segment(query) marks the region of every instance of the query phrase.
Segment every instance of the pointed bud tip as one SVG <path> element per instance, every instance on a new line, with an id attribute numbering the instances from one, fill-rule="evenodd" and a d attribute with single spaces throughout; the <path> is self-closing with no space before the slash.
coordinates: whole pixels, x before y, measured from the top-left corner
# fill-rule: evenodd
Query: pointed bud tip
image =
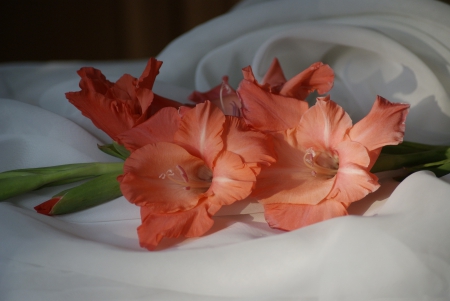
<path id="1" fill-rule="evenodd" d="M 38 213 L 51 216 L 52 214 L 51 212 L 55 204 L 62 198 L 61 196 L 57 196 L 34 207 L 34 208 Z"/>

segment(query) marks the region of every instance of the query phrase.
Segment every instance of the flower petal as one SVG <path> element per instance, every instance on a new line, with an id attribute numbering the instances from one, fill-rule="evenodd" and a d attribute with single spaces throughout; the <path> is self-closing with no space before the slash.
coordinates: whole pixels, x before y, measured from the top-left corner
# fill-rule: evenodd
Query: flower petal
<path id="1" fill-rule="evenodd" d="M 220 109 L 213 105 L 208 100 L 205 103 L 199 104 L 194 108 L 186 112 L 185 112 L 179 125 L 179 129 L 176 133 L 174 139 L 175 143 L 180 145 L 193 155 L 203 159 L 210 168 L 213 166 L 213 163 L 218 154 L 224 147 L 222 137 L 223 128 L 225 120 L 225 116 Z"/>
<path id="2" fill-rule="evenodd" d="M 279 62 L 277 58 L 274 58 L 269 69 L 262 80 L 261 84 L 263 85 L 267 84 L 271 86 L 271 91 L 275 93 L 279 93 L 279 91 L 281 88 L 287 81 L 285 77 Z"/>
<path id="3" fill-rule="evenodd" d="M 221 95 L 221 89 L 222 91 L 222 95 L 228 95 L 235 91 L 232 88 L 228 83 L 228 76 L 223 76 L 222 81 L 222 83 L 216 86 L 210 90 L 206 92 L 202 92 L 196 91 L 192 92 L 188 97 L 188 99 L 194 102 L 198 103 L 202 103 L 206 101 L 206 100 L 210 100 L 211 101 L 215 99 L 219 99 Z"/>
<path id="4" fill-rule="evenodd" d="M 225 128 L 224 133 L 224 138 L 227 150 L 237 154 L 247 163 L 259 163 L 267 166 L 275 162 L 275 152 L 274 152 L 272 139 L 268 135 L 250 129 L 242 118 L 226 116 Z"/>
<path id="5" fill-rule="evenodd" d="M 131 106 L 133 113 L 140 113 L 141 109 L 138 103 L 135 103 L 136 97 L 135 89 L 136 87 L 137 79 L 128 74 L 124 74 L 124 75 L 120 77 L 118 81 L 111 86 L 109 90 L 105 94 L 105 96 L 112 99 L 117 99 Z"/>
<path id="6" fill-rule="evenodd" d="M 314 175 L 309 167 L 306 166 L 303 159 L 304 155 L 303 151 L 299 150 L 297 143 L 295 130 L 281 132 L 274 136 L 274 145 L 277 156 L 277 162 L 266 168 L 262 168 L 261 172 L 258 176 L 256 186 L 252 195 L 258 198 L 262 204 L 277 203 L 304 204 L 309 204 L 313 205 L 319 203 L 328 195 L 334 184 L 334 178 L 319 176 L 321 175 Z"/>
<path id="7" fill-rule="evenodd" d="M 222 205 L 229 205 L 236 201 L 246 198 L 251 192 L 254 186 L 256 179 L 255 175 L 251 168 L 245 164 L 239 156 L 229 151 L 224 151 L 218 156 L 213 173 L 212 184 L 208 192 L 211 196 L 207 197 L 211 203 Z"/>
<path id="8" fill-rule="evenodd" d="M 405 129 L 405 120 L 408 113 L 409 104 L 396 103 L 392 103 L 380 96 L 378 96 L 369 114 L 366 116 L 352 127 L 348 134 L 351 140 L 359 142 L 365 146 L 370 151 L 376 150 L 386 145 L 394 145 L 402 143 Z"/>
<path id="9" fill-rule="evenodd" d="M 158 61 L 158 60 L 152 57 L 153 58 L 150 58 L 142 74 L 139 79 L 137 86 L 137 88 L 143 88 L 147 89 L 152 90 L 153 86 L 155 80 L 157 75 L 159 74 L 159 70 L 163 63 L 162 61 Z"/>
<path id="10" fill-rule="evenodd" d="M 370 158 L 366 148 L 361 143 L 350 141 L 343 141 L 334 149 L 337 151 L 339 158 L 339 168 L 335 178 L 335 183 L 327 198 L 340 202 L 349 203 L 360 200 L 368 194 L 375 191 L 379 188 L 378 179 L 375 175 L 369 172 Z"/>
<path id="11" fill-rule="evenodd" d="M 174 135 L 178 128 L 181 118 L 176 108 L 168 107 L 167 108 L 163 108 L 146 121 L 135 127 L 117 136 L 117 142 L 125 146 L 128 150 L 133 151 L 146 145 L 151 143 L 162 142 L 173 142 Z"/>
<path id="12" fill-rule="evenodd" d="M 201 103 L 207 100 L 211 101 L 211 103 L 215 105 L 221 109 L 225 115 L 234 116 L 240 116 L 241 102 L 237 95 L 235 90 L 228 84 L 228 76 L 223 76 L 221 84 L 206 92 L 194 91 L 188 98 L 193 101 L 197 103 Z"/>
<path id="13" fill-rule="evenodd" d="M 252 195 L 259 199 L 260 203 L 267 204 L 275 203 L 306 204 L 314 205 L 324 200 L 331 190 L 334 183 L 334 178 L 316 177 L 308 170 L 306 166 L 302 169 L 296 169 L 285 166 L 280 166 L 276 163 L 268 168 L 262 168 L 261 172 L 258 176 L 256 186 Z"/>
<path id="14" fill-rule="evenodd" d="M 198 205 L 191 209 L 186 211 L 170 213 L 156 213 L 149 207 L 145 206 L 141 207 L 141 215 L 142 223 L 138 228 L 138 234 L 141 247 L 147 248 L 149 250 L 154 250 L 163 237 L 176 238 L 180 236 L 191 237 L 197 237 L 202 235 L 210 229 L 213 224 L 213 220 L 211 218 L 220 208 L 220 206 L 211 204 L 205 201 L 201 201 Z"/>
<path id="15" fill-rule="evenodd" d="M 191 155 L 183 148 L 175 144 L 163 142 L 153 144 L 149 144 L 133 152 L 124 164 L 124 174 L 118 178 L 121 190 L 123 194 L 130 202 L 140 206 L 144 206 L 152 207 L 155 212 L 166 213 L 190 209 L 197 205 L 198 201 L 209 188 L 210 182 L 202 187 L 190 184 L 196 182 L 201 182 L 204 180 L 198 178 L 199 170 L 205 167 L 205 163 L 200 159 Z"/>
<path id="16" fill-rule="evenodd" d="M 155 114 L 160 110 L 163 108 L 168 107 L 176 108 L 177 109 L 184 105 L 183 104 L 179 102 L 166 98 L 152 92 L 153 94 L 153 100 L 150 107 L 147 110 L 147 118 L 154 115 Z M 145 116 L 145 115 L 146 114 L 142 115 Z"/>
<path id="17" fill-rule="evenodd" d="M 133 127 L 138 116 L 134 116 L 129 107 L 125 103 L 112 99 L 107 99 L 104 95 L 94 92 L 82 90 L 78 92 L 70 92 L 66 93 L 66 98 L 76 107 L 80 110 L 82 114 L 91 120 L 95 126 L 99 128 L 109 135 L 113 139 L 115 139 L 117 135 Z"/>
<path id="18" fill-rule="evenodd" d="M 297 229 L 322 221 L 341 216 L 347 215 L 346 205 L 332 200 L 326 200 L 316 205 L 281 204 L 265 204 L 264 207 L 265 212 L 264 212 L 266 220 L 270 227 L 288 231 Z"/>
<path id="19" fill-rule="evenodd" d="M 280 95 L 291 97 L 304 100 L 309 94 L 315 90 L 317 90 L 319 94 L 324 94 L 328 92 L 333 87 L 334 77 L 334 73 L 330 66 L 324 64 L 320 62 L 316 62 L 306 69 L 286 82 L 280 91 Z"/>
<path id="20" fill-rule="evenodd" d="M 303 150 L 310 148 L 317 150 L 329 150 L 342 141 L 346 133 L 352 127 L 352 122 L 347 113 L 327 96 L 323 98 L 317 98 L 317 103 L 313 106 L 303 115 L 297 128 L 297 139 L 299 140 L 299 144 Z"/>
<path id="21" fill-rule="evenodd" d="M 82 90 L 94 92 L 102 94 L 106 94 L 110 88 L 115 84 L 107 80 L 100 70 L 90 67 L 84 67 L 77 71 L 77 72 L 81 79 L 79 85 Z"/>
<path id="22" fill-rule="evenodd" d="M 298 123 L 302 115 L 308 108 L 307 102 L 298 100 L 294 98 L 287 97 L 271 93 L 267 91 L 257 84 L 253 82 L 244 79 L 240 84 L 237 92 L 242 102 L 242 113 L 247 123 L 256 129 L 262 131 L 280 131 L 295 127 Z"/>

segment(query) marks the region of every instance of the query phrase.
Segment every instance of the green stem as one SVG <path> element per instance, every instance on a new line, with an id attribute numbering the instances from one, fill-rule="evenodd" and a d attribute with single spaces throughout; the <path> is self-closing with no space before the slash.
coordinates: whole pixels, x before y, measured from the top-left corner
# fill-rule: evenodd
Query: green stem
<path id="1" fill-rule="evenodd" d="M 378 172 L 392 170 L 409 167 L 445 160 L 450 157 L 450 152 L 448 146 L 433 146 L 433 148 L 431 149 L 406 153 L 381 153 L 371 171 L 372 172 Z"/>
<path id="2" fill-rule="evenodd" d="M 53 206 L 50 212 L 51 215 L 55 215 L 71 213 L 75 212 L 96 206 L 112 200 L 122 196 L 119 183 L 116 178 L 122 173 L 120 172 L 113 172 L 111 173 L 103 174 L 76 187 L 61 192 L 54 196 L 60 198 L 58 202 Z"/>
<path id="3" fill-rule="evenodd" d="M 435 149 L 436 147 L 440 147 L 442 146 L 437 146 L 424 144 L 413 142 L 411 142 L 405 141 L 398 145 L 388 145 L 384 147 L 383 148 L 381 152 L 381 153 L 386 154 L 405 154 L 419 152 L 431 150 Z"/>
<path id="4" fill-rule="evenodd" d="M 14 196 L 40 188 L 44 186 L 49 186 L 60 183 L 64 184 L 109 173 L 121 173 L 123 169 L 123 162 L 118 163 L 92 163 L 72 164 L 41 168 L 29 169 L 21 169 L 0 173 L 0 201 L 7 199 Z"/>

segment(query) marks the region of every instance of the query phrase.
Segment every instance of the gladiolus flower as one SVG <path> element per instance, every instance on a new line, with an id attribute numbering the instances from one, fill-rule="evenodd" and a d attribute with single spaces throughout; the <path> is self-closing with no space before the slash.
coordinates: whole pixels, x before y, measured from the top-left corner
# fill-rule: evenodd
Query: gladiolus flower
<path id="1" fill-rule="evenodd" d="M 305 70 L 287 81 L 284 75 L 278 60 L 274 59 L 261 84 L 256 81 L 250 66 L 243 69 L 244 78 L 240 83 L 237 93 L 242 102 L 242 114 L 247 123 L 256 129 L 268 132 L 280 131 L 295 127 L 298 123 L 302 114 L 308 109 L 308 103 L 304 101 L 309 94 L 315 90 L 320 94 L 325 94 L 332 88 L 334 79 L 334 72 L 329 66 L 319 62 L 313 64 Z"/>
<path id="2" fill-rule="evenodd" d="M 198 104 L 208 100 L 223 110 L 225 115 L 236 116 L 244 116 L 248 123 L 259 130 L 266 131 L 275 131 L 282 130 L 282 128 L 272 128 L 272 119 L 276 119 L 275 124 L 282 125 L 281 120 L 285 120 L 292 127 L 295 122 L 298 122 L 298 111 L 303 112 L 307 110 L 308 106 L 304 101 L 309 94 L 315 90 L 320 94 L 325 94 L 333 87 L 334 75 L 333 71 L 329 66 L 319 62 L 312 65 L 308 68 L 288 81 L 287 81 L 280 65 L 279 61 L 275 58 L 260 85 L 256 80 L 250 67 L 243 68 L 244 79 L 241 83 L 237 93 L 228 83 L 228 77 L 224 76 L 221 84 L 206 92 L 194 91 L 188 98 Z M 286 109 L 281 115 L 274 115 L 275 111 L 280 110 L 280 106 Z"/>
<path id="3" fill-rule="evenodd" d="M 178 108 L 181 104 L 153 93 L 152 88 L 162 62 L 152 58 L 148 62 L 146 67 L 139 79 L 133 77 L 127 74 L 124 75 L 115 83 L 108 81 L 101 71 L 94 68 L 88 67 L 81 68 L 78 73 L 81 78 L 80 85 L 81 91 L 66 93 L 66 98 L 75 106 L 99 128 L 105 132 L 114 140 L 120 134 L 143 122 L 163 107 L 174 107 Z"/>
<path id="4" fill-rule="evenodd" d="M 369 172 L 384 145 L 397 145 L 403 140 L 406 116 L 410 105 L 392 103 L 378 96 L 373 107 L 367 116 L 354 125 L 346 112 L 327 97 L 317 99 L 317 103 L 302 115 L 298 124 L 293 128 L 273 133 L 277 162 L 261 172 L 254 194 L 259 198 L 264 206 L 266 219 L 271 227 L 286 230 L 291 230 L 334 217 L 347 215 L 346 209 L 350 203 L 359 200 L 379 187 L 377 176 Z"/>
<path id="5" fill-rule="evenodd" d="M 240 118 L 224 115 L 220 109 L 206 101 L 192 109 L 184 110 L 181 117 L 175 109 L 165 108 L 147 121 L 120 136 L 119 140 L 132 152 L 125 162 L 123 175 L 118 178 L 123 195 L 131 202 L 141 207 L 142 225 L 137 229 L 141 246 L 153 250 L 164 237 L 195 237 L 203 235 L 213 224 L 212 216 L 223 206 L 245 198 L 251 193 L 260 170 L 259 165 L 269 165 L 274 162 L 270 138 L 262 133 L 250 130 Z M 152 135 L 161 131 L 166 131 L 167 135 Z M 133 141 L 145 141 L 138 145 Z"/>

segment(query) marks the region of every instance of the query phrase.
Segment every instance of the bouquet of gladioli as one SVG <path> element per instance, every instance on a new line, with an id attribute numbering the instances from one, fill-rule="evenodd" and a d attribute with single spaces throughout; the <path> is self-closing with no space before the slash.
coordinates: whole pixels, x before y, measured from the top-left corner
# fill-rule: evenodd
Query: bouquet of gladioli
<path id="1" fill-rule="evenodd" d="M 49 215 L 70 213 L 98 205 L 123 195 L 130 202 L 140 207 L 142 223 L 137 230 L 141 246 L 153 250 L 164 237 L 196 237 L 204 235 L 213 225 L 212 216 L 222 207 L 251 197 L 263 204 L 265 217 L 270 227 L 285 230 L 292 230 L 331 218 L 346 215 L 347 206 L 380 188 L 375 172 L 404 169 L 404 176 L 418 170 L 428 169 L 440 176 L 450 172 L 450 154 L 448 147 L 402 142 L 409 105 L 390 102 L 379 95 L 368 115 L 354 125 L 346 112 L 328 96 L 319 97 L 311 108 L 305 100 L 309 94 L 315 91 L 320 95 L 328 93 L 333 86 L 334 74 L 330 66 L 318 62 L 287 81 L 276 58 L 260 83 L 256 80 L 250 67 L 243 68 L 243 80 L 235 91 L 228 83 L 228 78 L 224 76 L 221 84 L 206 93 L 194 91 L 189 98 L 197 105 L 184 105 L 156 94 L 151 90 L 162 63 L 152 58 L 139 79 L 126 74 L 115 83 L 109 82 L 100 71 L 93 68 L 79 69 L 81 91 L 66 93 L 66 98 L 97 126 L 112 138 L 112 144 L 99 146 L 101 151 L 125 161 L 118 163 L 88 163 L 16 170 L 0 173 L 0 200 L 43 187 L 85 181 L 77 187 L 62 191 L 49 200 L 35 207 L 37 212 Z"/>

